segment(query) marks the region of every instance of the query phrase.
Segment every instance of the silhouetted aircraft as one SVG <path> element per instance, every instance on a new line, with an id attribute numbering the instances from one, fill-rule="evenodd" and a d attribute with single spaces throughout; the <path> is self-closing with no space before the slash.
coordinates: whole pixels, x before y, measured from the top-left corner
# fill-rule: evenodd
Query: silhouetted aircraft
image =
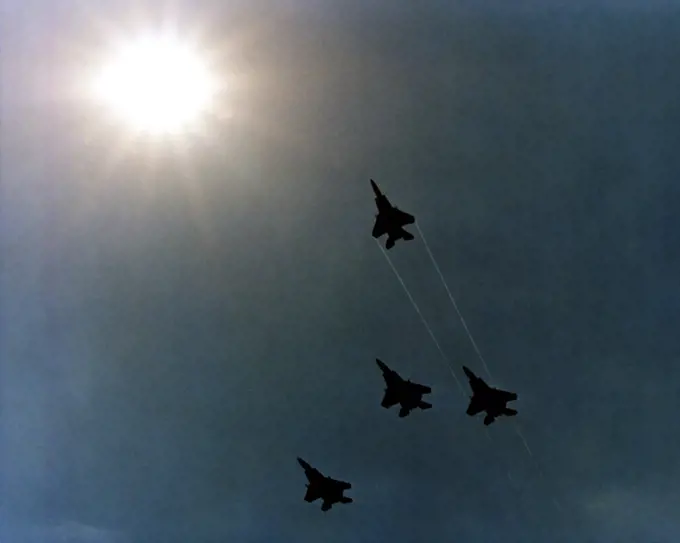
<path id="1" fill-rule="evenodd" d="M 351 484 L 346 482 L 333 479 L 324 475 L 298 456 L 297 460 L 304 470 L 308 480 L 307 489 L 304 500 L 308 502 L 312 502 L 320 498 L 323 500 L 321 510 L 325 512 L 331 509 L 332 505 L 336 503 L 341 503 L 345 504 L 352 503 L 353 499 L 343 495 L 344 491 L 351 488 Z"/>
<path id="2" fill-rule="evenodd" d="M 399 417 L 406 417 L 413 409 L 418 408 L 425 410 L 429 409 L 433 406 L 426 402 L 422 401 L 422 396 L 431 392 L 431 388 L 427 386 L 411 382 L 410 380 L 405 380 L 395 371 L 391 369 L 381 360 L 376 358 L 376 362 L 382 371 L 385 382 L 387 386 L 381 404 L 382 407 L 388 409 L 397 404 L 402 405 L 399 413 Z"/>
<path id="3" fill-rule="evenodd" d="M 398 239 L 403 239 L 406 241 L 414 240 L 414 236 L 410 233 L 404 230 L 403 226 L 415 223 L 415 217 L 399 209 L 391 204 L 388 199 L 380 190 L 375 182 L 371 178 L 370 182 L 375 194 L 375 201 L 378 211 L 372 233 L 373 238 L 379 238 L 385 234 L 389 234 L 385 246 L 388 250 L 392 248 Z"/>
<path id="4" fill-rule="evenodd" d="M 517 400 L 517 393 L 509 392 L 488 386 L 483 379 L 479 378 L 468 368 L 463 366 L 464 371 L 469 380 L 473 394 L 469 405 L 466 412 L 470 416 L 474 416 L 483 411 L 487 413 L 483 424 L 490 425 L 499 416 L 513 416 L 517 415 L 517 411 L 506 406 L 507 402 Z"/>

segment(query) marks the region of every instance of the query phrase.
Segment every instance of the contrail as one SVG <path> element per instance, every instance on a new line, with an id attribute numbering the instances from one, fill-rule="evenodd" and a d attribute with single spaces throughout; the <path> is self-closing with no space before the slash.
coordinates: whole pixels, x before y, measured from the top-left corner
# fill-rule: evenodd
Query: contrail
<path id="1" fill-rule="evenodd" d="M 487 364 L 472 334 L 469 329 L 465 320 L 436 260 L 424 235 L 417 221 L 415 225 L 422 240 L 426 250 L 437 272 L 451 302 L 472 345 L 489 378 L 493 378 Z M 545 480 L 545 476 L 541 467 L 531 450 L 526 439 L 522 433 L 517 422 L 514 420 L 516 433 L 521 439 L 525 449 L 531 458 L 541 478 Z M 556 498 L 552 498 L 553 503 L 560 512 L 564 513 L 564 510 Z M 487 437 L 491 442 L 491 437 L 487 432 Z"/>
<path id="2" fill-rule="evenodd" d="M 432 330 L 410 292 L 401 276 L 394 265 L 386 251 L 377 239 L 375 240 L 381 250 L 391 268 L 409 299 L 411 303 L 421 320 L 446 364 L 451 374 L 455 380 L 461 393 L 465 397 L 465 391 L 460 381 L 456 375 L 448 358 L 441 347 Z"/>
<path id="3" fill-rule="evenodd" d="M 438 274 L 450 300 L 459 318 L 470 341 L 487 374 L 490 378 L 492 377 L 487 364 L 474 338 L 467 325 L 466 321 L 463 316 L 458 307 L 458 305 L 447 283 L 423 233 L 416 221 L 415 225 L 417 229 L 429 256 Z"/>
<path id="4" fill-rule="evenodd" d="M 518 436 L 519 436 L 523 443 L 525 448 L 530 456 L 533 458 L 534 456 L 527 442 L 527 441 L 521 432 L 519 426 L 515 420 L 515 429 Z"/>
<path id="5" fill-rule="evenodd" d="M 441 347 L 434 334 L 398 271 L 386 251 L 376 238 L 376 242 L 414 308 L 428 332 L 454 379 L 463 397 L 467 399 L 465 391 L 460 381 L 453 370 L 448 358 Z M 491 377 L 485 362 L 466 324 L 446 283 L 440 270 L 435 261 L 422 233 L 418 227 L 421 237 L 436 268 L 453 304 L 478 355 L 482 361 L 486 369 L 487 373 Z M 485 436 L 492 445 L 498 457 L 498 451 L 493 445 L 494 441 L 488 429 L 489 428 L 485 428 Z M 515 488 L 515 484 L 509 471 L 508 470 L 507 475 L 515 491 L 520 492 L 519 488 Z M 523 440 L 528 452 L 531 453 L 525 440 Z"/>

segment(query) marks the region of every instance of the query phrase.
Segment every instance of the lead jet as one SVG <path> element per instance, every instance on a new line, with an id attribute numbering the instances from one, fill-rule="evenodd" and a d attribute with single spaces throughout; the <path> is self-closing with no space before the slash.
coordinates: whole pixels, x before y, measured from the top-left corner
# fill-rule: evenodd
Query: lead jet
<path id="1" fill-rule="evenodd" d="M 506 406 L 507 402 L 517 400 L 518 394 L 491 387 L 486 384 L 484 380 L 478 377 L 468 368 L 463 365 L 463 370 L 468 378 L 473 394 L 469 405 L 466 412 L 470 416 L 474 416 L 481 412 L 486 412 L 486 416 L 483 423 L 488 426 L 499 416 L 515 416 L 519 412 Z"/>
<path id="2" fill-rule="evenodd" d="M 402 228 L 406 225 L 413 224 L 415 220 L 414 216 L 402 211 L 390 203 L 388 199 L 380 190 L 375 182 L 371 178 L 370 182 L 375 194 L 375 201 L 378 211 L 372 233 L 372 236 L 377 239 L 385 234 L 389 234 L 385 246 L 389 251 L 395 244 L 396 240 L 402 239 L 406 241 L 414 240 L 414 236 Z"/>
<path id="3" fill-rule="evenodd" d="M 386 386 L 385 392 L 381 404 L 382 407 L 388 409 L 397 404 L 402 405 L 399 414 L 400 418 L 406 417 L 413 409 L 418 408 L 425 410 L 429 409 L 433 406 L 426 402 L 422 401 L 422 395 L 431 393 L 431 388 L 427 386 L 411 382 L 410 380 L 405 380 L 395 371 L 391 369 L 381 360 L 376 358 L 376 362 L 382 371 Z"/>
<path id="4" fill-rule="evenodd" d="M 307 489 L 304 499 L 307 502 L 313 502 L 320 498 L 323 500 L 321 510 L 325 512 L 331 509 L 334 503 L 339 503 L 347 504 L 353 502 L 353 499 L 343 495 L 344 491 L 350 489 L 352 485 L 349 483 L 333 479 L 324 475 L 298 456 L 297 460 L 304 470 L 308 480 Z"/>

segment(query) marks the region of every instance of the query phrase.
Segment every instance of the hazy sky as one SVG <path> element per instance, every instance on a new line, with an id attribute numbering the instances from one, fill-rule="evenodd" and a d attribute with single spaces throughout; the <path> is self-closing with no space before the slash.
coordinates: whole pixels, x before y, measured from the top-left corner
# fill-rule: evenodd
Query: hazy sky
<path id="1" fill-rule="evenodd" d="M 206 45 L 223 53 L 220 68 L 234 77 L 233 89 L 224 99 L 233 116 L 215 122 L 208 140 L 186 138 L 180 146 L 125 141 L 126 129 L 104 126 L 105 114 L 74 98 L 73 85 L 103 48 L 99 21 L 123 33 L 134 4 L 144 25 L 154 30 L 164 9 L 160 1 L 91 3 L 3 0 L 0 38 L 2 65 L 0 242 L 1 498 L 0 539 L 5 543 L 429 542 L 586 543 L 676 543 L 680 537 L 679 314 L 680 90 L 680 3 L 658 1 L 588 2 L 521 1 L 417 2 L 399 0 L 188 2 L 176 6 L 180 31 L 204 24 Z M 534 455 L 529 456 L 510 419 L 500 419 L 486 431 L 481 419 L 465 416 L 466 402 L 371 235 L 375 211 L 368 179 L 374 177 L 395 204 L 416 215 L 498 385 L 519 393 L 517 420 Z M 419 239 L 397 245 L 390 255 L 462 380 L 462 363 L 484 374 Z M 431 386 L 434 409 L 401 419 L 379 406 L 384 387 L 376 356 L 407 377 Z M 327 474 L 352 482 L 353 504 L 336 506 L 327 514 L 304 502 L 305 478 L 295 456 L 301 456 Z"/>

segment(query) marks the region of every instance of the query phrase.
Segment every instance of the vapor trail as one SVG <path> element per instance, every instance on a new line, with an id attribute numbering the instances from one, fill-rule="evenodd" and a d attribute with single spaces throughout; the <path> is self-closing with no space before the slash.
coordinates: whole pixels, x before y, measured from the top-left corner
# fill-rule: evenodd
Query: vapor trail
<path id="1" fill-rule="evenodd" d="M 465 397 L 465 391 L 460 381 L 456 375 L 448 358 L 441 347 L 432 330 L 403 280 L 386 251 L 377 239 L 375 240 L 381 250 L 392 270 L 397 278 L 415 310 L 429 334 L 452 375 L 456 382 L 461 393 Z"/>
<path id="2" fill-rule="evenodd" d="M 438 274 L 450 300 L 459 318 L 470 341 L 487 374 L 490 378 L 492 377 L 486 362 L 472 335 L 453 295 L 436 260 L 433 255 L 428 243 L 417 221 L 415 225 L 417 229 L 429 256 Z"/>
<path id="3" fill-rule="evenodd" d="M 521 432 L 518 424 L 515 421 L 515 429 L 518 436 L 519 436 L 523 443 L 525 448 L 530 456 L 533 458 L 534 456 L 527 442 L 527 441 Z M 540 467 L 539 470 L 540 472 Z"/>
<path id="4" fill-rule="evenodd" d="M 469 329 L 465 320 L 436 260 L 422 231 L 417 221 L 415 225 L 422 240 L 426 250 L 437 272 L 451 302 L 473 347 L 489 378 L 493 378 L 487 364 L 472 334 Z M 526 439 L 523 435 L 516 420 L 515 423 L 515 431 L 522 441 L 525 449 L 533 461 L 541 478 L 545 480 L 544 474 L 538 461 L 534 456 L 530 448 Z M 552 501 L 559 511 L 563 513 L 564 511 L 555 497 Z M 490 436 L 487 432 L 487 436 L 491 442 Z"/>
<path id="5" fill-rule="evenodd" d="M 468 398 L 460 381 L 456 375 L 448 358 L 441 347 L 432 330 L 423 315 L 401 276 L 386 251 L 376 238 L 376 242 L 414 308 L 428 332 L 439 352 L 445 362 L 459 389 L 464 398 Z M 468 329 L 462 316 L 458 310 L 454 300 L 438 267 L 428 247 L 428 252 L 439 274 L 452 302 L 464 325 L 469 337 L 475 346 L 474 341 Z M 494 440 L 485 426 L 485 434 L 488 441 L 493 444 Z M 419 227 L 418 230 L 427 248 L 427 245 Z M 481 354 L 477 348 L 478 355 L 483 362 Z M 498 452 L 496 448 L 492 446 L 497 456 L 498 458 Z M 512 478 L 508 470 L 508 477 L 512 483 Z"/>

